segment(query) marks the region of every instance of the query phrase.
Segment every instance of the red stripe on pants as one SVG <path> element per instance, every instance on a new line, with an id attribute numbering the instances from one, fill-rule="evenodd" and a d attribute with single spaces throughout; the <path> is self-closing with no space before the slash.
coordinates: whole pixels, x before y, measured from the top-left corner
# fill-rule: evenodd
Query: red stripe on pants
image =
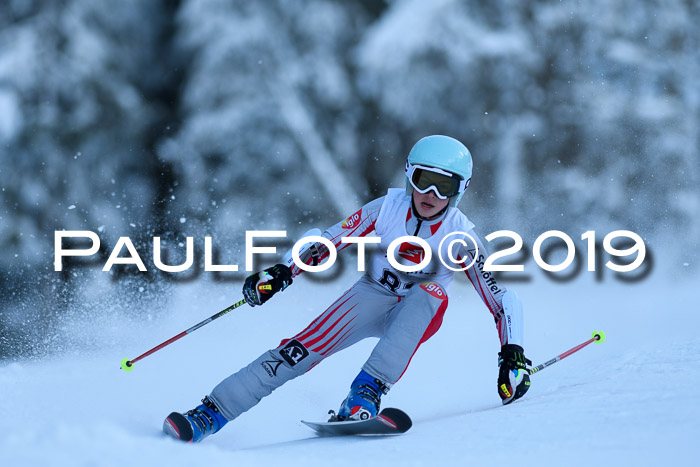
<path id="1" fill-rule="evenodd" d="M 410 364 L 413 357 L 422 343 L 426 342 L 428 340 L 438 331 L 442 324 L 445 312 L 447 308 L 449 300 L 445 299 L 438 309 L 435 315 L 432 319 L 425 331 L 409 360 L 404 370 L 399 378 L 400 379 L 403 375 Z"/>

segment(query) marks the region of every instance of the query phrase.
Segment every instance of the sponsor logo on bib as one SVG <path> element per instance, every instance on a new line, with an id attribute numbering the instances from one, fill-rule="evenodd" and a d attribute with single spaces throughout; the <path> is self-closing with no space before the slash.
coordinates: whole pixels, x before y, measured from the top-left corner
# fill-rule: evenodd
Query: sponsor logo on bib
<path id="1" fill-rule="evenodd" d="M 401 244 L 398 251 L 398 256 L 416 264 L 420 264 L 425 256 L 425 251 L 421 246 L 406 242 Z"/>

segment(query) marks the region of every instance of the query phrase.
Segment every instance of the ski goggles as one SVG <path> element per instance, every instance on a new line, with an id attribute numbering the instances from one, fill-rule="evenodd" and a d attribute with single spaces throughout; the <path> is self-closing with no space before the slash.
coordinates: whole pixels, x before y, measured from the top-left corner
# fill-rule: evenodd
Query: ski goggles
<path id="1" fill-rule="evenodd" d="M 413 165 L 407 162 L 406 167 L 406 174 L 413 188 L 420 193 L 424 194 L 431 190 L 435 192 L 438 198 L 445 199 L 456 196 L 467 188 L 469 181 L 449 172 L 437 168 L 418 165 Z"/>

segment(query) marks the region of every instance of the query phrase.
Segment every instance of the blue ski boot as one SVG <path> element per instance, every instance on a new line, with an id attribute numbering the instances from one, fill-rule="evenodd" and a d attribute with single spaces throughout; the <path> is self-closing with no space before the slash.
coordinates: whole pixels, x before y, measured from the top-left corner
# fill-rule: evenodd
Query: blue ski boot
<path id="1" fill-rule="evenodd" d="M 373 377 L 362 370 L 355 379 L 351 385 L 350 391 L 347 397 L 342 404 L 337 415 L 330 419 L 335 421 L 366 420 L 375 417 L 379 411 L 381 395 L 388 393 L 389 387 L 378 379 Z"/>
<path id="2" fill-rule="evenodd" d="M 208 436 L 220 430 L 228 421 L 219 411 L 213 402 L 207 397 L 201 400 L 204 403 L 183 414 L 176 412 L 171 413 L 165 420 L 163 424 L 163 429 L 164 433 L 176 439 L 191 443 L 194 442 L 199 442 Z"/>

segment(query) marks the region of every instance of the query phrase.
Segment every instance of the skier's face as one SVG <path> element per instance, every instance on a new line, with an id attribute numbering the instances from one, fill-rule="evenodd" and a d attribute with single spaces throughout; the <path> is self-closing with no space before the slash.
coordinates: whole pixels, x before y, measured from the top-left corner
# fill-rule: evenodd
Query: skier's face
<path id="1" fill-rule="evenodd" d="M 446 207 L 449 202 L 449 199 L 441 199 L 436 196 L 433 190 L 423 194 L 418 192 L 417 190 L 413 190 L 413 202 L 419 216 L 428 220 L 438 215 Z"/>

